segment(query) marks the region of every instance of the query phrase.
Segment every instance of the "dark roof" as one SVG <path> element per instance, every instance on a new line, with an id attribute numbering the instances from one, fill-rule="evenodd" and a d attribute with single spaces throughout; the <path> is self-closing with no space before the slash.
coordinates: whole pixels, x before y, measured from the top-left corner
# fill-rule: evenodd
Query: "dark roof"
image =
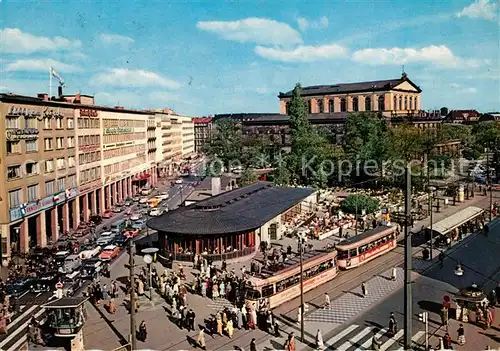
<path id="1" fill-rule="evenodd" d="M 62 308 L 72 308 L 80 306 L 81 304 L 85 302 L 88 298 L 84 297 L 65 297 L 48 303 L 43 306 L 46 308 L 55 308 L 53 309 Z"/>
<path id="2" fill-rule="evenodd" d="M 161 232 L 198 235 L 231 233 L 240 232 L 256 229 L 300 202 L 316 191 L 311 188 L 278 187 L 269 182 L 259 182 L 227 192 L 200 202 L 168 212 L 156 218 L 150 219 L 147 223 L 148 227 Z"/>
<path id="3" fill-rule="evenodd" d="M 471 118 L 478 118 L 480 115 L 478 111 L 474 110 L 452 110 L 446 115 L 445 119 L 450 120 L 465 120 Z"/>
<path id="4" fill-rule="evenodd" d="M 301 92 L 301 96 L 318 96 L 330 94 L 353 93 L 357 92 L 378 91 L 384 91 L 393 89 L 398 85 L 406 81 L 416 88 L 419 93 L 422 90 L 416 85 L 404 74 L 401 78 L 396 79 L 349 83 L 340 83 L 329 85 L 323 85 L 302 87 Z M 284 93 L 280 92 L 278 96 L 280 98 L 292 97 L 293 90 Z"/>

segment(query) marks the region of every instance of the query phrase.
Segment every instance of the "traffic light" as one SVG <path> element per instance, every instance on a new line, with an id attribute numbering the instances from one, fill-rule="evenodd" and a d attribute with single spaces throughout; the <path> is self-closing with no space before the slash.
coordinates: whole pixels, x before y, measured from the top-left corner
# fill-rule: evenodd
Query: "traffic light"
<path id="1" fill-rule="evenodd" d="M 427 322 L 428 314 L 427 312 L 421 312 L 423 313 L 419 313 L 418 318 L 419 316 L 419 321 L 423 322 L 423 323 Z"/>

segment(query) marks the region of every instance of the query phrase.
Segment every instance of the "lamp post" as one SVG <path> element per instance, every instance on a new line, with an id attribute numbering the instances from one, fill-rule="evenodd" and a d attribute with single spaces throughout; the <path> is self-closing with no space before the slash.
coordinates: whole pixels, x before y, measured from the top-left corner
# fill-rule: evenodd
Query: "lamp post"
<path id="1" fill-rule="evenodd" d="M 157 253 L 159 249 L 157 248 L 147 248 L 140 251 L 144 254 L 145 254 L 143 258 L 144 262 L 149 266 L 149 291 L 150 301 L 153 302 L 153 296 L 152 291 L 153 293 L 152 274 L 152 264 L 154 260 L 153 258 L 156 253 Z"/>
<path id="2" fill-rule="evenodd" d="M 301 229 L 297 232 L 298 242 L 299 240 L 300 274 L 300 285 L 301 303 L 300 310 L 301 322 L 300 320 L 301 326 L 301 342 L 304 342 L 304 303 L 303 280 L 303 244 L 305 240 L 306 233 L 305 229 Z"/>
<path id="3" fill-rule="evenodd" d="M 432 202 L 433 200 L 434 192 L 436 189 L 435 187 L 431 186 L 429 186 L 429 192 L 430 212 L 430 260 L 434 259 L 433 258 L 433 206 Z"/>
<path id="4" fill-rule="evenodd" d="M 357 194 L 353 195 L 355 196 L 355 236 L 357 236 L 358 232 L 358 226 L 357 228 L 358 222 L 358 199 Z"/>

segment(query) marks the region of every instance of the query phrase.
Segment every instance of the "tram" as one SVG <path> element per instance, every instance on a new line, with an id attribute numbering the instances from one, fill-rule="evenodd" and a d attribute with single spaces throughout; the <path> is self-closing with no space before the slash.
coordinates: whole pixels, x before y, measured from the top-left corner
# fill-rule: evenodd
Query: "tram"
<path id="1" fill-rule="evenodd" d="M 381 226 L 345 240 L 336 245 L 336 249 L 338 254 L 337 262 L 340 269 L 345 270 L 357 267 L 378 257 L 396 248 L 397 246 L 397 237 L 400 230 L 399 225 L 395 225 L 385 226 Z"/>
<path id="2" fill-rule="evenodd" d="M 262 270 L 260 275 L 250 277 L 247 281 L 247 286 L 245 298 L 247 303 L 251 303 L 255 302 L 257 307 L 262 299 L 266 299 L 269 308 L 273 308 L 293 299 L 300 296 L 300 258 L 297 256 L 284 263 L 282 268 L 274 271 L 265 269 Z M 337 253 L 334 249 L 329 252 L 313 251 L 303 253 L 303 289 L 304 293 L 324 284 L 337 276 L 338 272 L 336 259 Z"/>

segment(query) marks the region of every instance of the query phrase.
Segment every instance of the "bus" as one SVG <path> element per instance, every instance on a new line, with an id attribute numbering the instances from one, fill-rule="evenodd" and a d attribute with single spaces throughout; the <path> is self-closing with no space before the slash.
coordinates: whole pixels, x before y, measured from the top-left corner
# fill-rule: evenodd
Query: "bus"
<path id="1" fill-rule="evenodd" d="M 298 255 L 282 264 L 284 267 L 278 270 L 271 270 L 263 268 L 260 274 L 250 277 L 247 281 L 247 285 L 245 295 L 245 300 L 246 304 L 255 303 L 257 307 L 262 299 L 266 299 L 269 308 L 273 308 L 293 299 L 300 296 L 300 260 Z M 335 278 L 338 273 L 336 258 L 337 252 L 333 250 L 329 252 L 312 250 L 303 254 L 303 287 L 304 293 L 313 289 Z"/>
<path id="2" fill-rule="evenodd" d="M 339 268 L 345 270 L 357 267 L 378 257 L 396 248 L 397 246 L 397 238 L 399 231 L 399 225 L 392 225 L 390 226 L 381 226 L 345 240 L 336 245 L 336 248 L 338 255 L 337 259 Z"/>

